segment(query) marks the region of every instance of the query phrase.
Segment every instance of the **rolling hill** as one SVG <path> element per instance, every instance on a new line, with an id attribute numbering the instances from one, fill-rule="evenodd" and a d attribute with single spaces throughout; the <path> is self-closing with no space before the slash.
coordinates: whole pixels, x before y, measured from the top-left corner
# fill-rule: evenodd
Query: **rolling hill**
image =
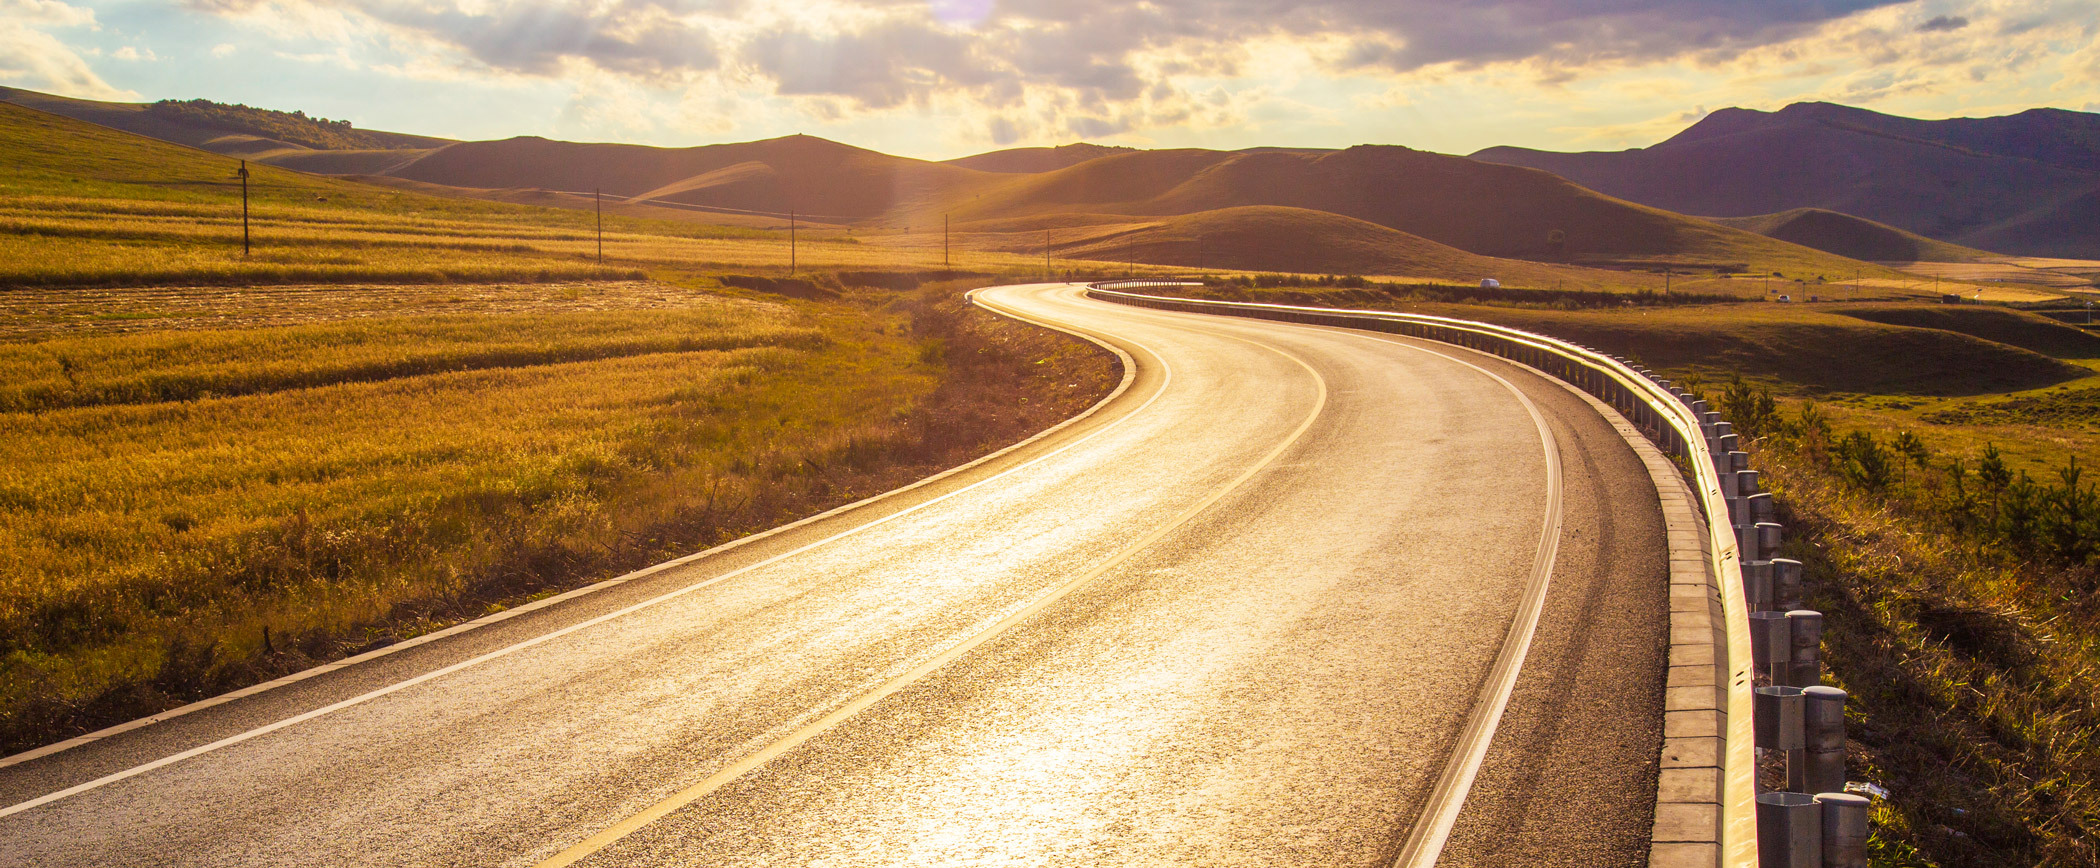
<path id="1" fill-rule="evenodd" d="M 1808 207 L 1840 211 L 1940 240 L 2012 254 L 2100 258 L 2100 130 L 2100 115 L 2041 108 L 2005 117 L 1924 121 L 1824 103 L 1801 103 L 1773 113 L 1734 108 L 1717 111 L 1668 140 L 1648 148 L 1614 152 L 1563 153 L 1506 147 L 1489 148 L 1471 155 L 1479 161 L 1543 169 L 1610 195 L 1682 213 L 1738 218 Z"/>
<path id="2" fill-rule="evenodd" d="M 426 150 L 448 144 L 448 139 L 352 128 L 346 123 L 309 118 L 303 114 L 205 102 L 119 103 L 77 99 L 0 86 L 0 101 L 124 131 L 235 157 L 335 175 L 371 171 L 375 166 L 394 165 Z"/>
<path id="3" fill-rule="evenodd" d="M 1467 283 L 1492 277 L 1513 285 L 1585 289 L 1641 282 L 1624 273 L 1481 256 L 1373 223 L 1322 211 L 1274 206 L 1240 206 L 1129 223 L 1086 226 L 1072 221 L 1056 235 L 1058 256 L 1112 262 L 1132 261 L 1190 267 L 1255 271 L 1350 274 Z"/>
<path id="4" fill-rule="evenodd" d="M 198 102 L 177 112 L 140 105 L 95 103 L 9 90 L 6 94 L 60 114 L 304 171 L 413 183 L 417 190 L 512 202 L 589 208 L 594 190 L 618 199 L 623 210 L 648 208 L 772 219 L 788 214 L 880 234 L 923 232 L 946 221 L 1042 226 L 1086 214 L 1113 225 L 1249 208 L 1323 212 L 1387 230 L 1394 253 L 1372 255 L 1366 227 L 1350 221 L 1321 224 L 1343 237 L 1300 249 L 1326 251 L 1336 259 L 1248 252 L 1249 260 L 1317 271 L 1388 270 L 1416 260 L 1412 242 L 1425 241 L 1479 256 L 1659 270 L 1663 267 L 1814 275 L 1857 272 L 1855 262 L 1773 238 L 1598 194 L 1547 172 L 1389 146 L 1360 146 L 1342 150 L 1260 148 L 1229 152 L 1194 149 L 1136 150 L 1087 145 L 1001 151 L 944 163 L 898 157 L 810 136 L 683 148 L 557 141 L 533 136 L 463 143 L 358 130 L 293 114 Z M 223 115 L 262 130 L 284 128 L 326 148 L 199 127 Z M 1259 214 L 1275 230 L 1301 238 L 1310 218 Z M 1128 254 L 1144 259 L 1173 250 L 1132 237 Z M 1248 224 L 1250 212 L 1210 220 L 1218 226 Z M 1265 251 L 1259 234 L 1225 233 Z M 1163 224 L 1148 231 L 1155 238 L 1174 229 Z"/>
<path id="5" fill-rule="evenodd" d="M 1105 156 L 1132 152 L 1137 149 L 1120 146 L 1104 146 L 1081 142 L 1061 146 L 1006 149 L 945 161 L 948 164 L 981 171 L 999 173 L 1036 173 L 1060 169 Z"/>
<path id="6" fill-rule="evenodd" d="M 1749 232 L 1614 199 L 1545 172 L 1387 146 L 1360 146 L 1332 152 L 1161 150 L 1112 155 L 1048 173 L 998 176 L 928 203 L 961 219 L 1012 219 L 1081 212 L 1163 218 L 1245 206 L 1271 206 L 1330 212 L 1483 256 L 1605 264 L 1742 265 L 1753 261 L 1791 270 L 1852 271 L 1851 261 Z M 1552 241 L 1557 230 L 1565 239 L 1557 248 Z"/>
<path id="7" fill-rule="evenodd" d="M 622 144 L 574 143 L 530 137 L 446 145 L 382 173 L 390 176 L 448 186 L 498 189 L 527 188 L 586 193 L 598 189 L 634 203 L 663 202 L 736 212 L 784 215 L 791 210 L 833 223 L 867 221 L 912 206 L 930 196 L 996 176 L 946 164 L 896 157 L 815 137 L 798 135 L 754 142 L 672 149 Z"/>
<path id="8" fill-rule="evenodd" d="M 1714 222 L 1855 259 L 1882 262 L 1975 262 L 1993 258 L 1995 254 L 1935 240 L 1880 223 L 1824 209 L 1802 208 L 1778 213 L 1748 217 L 1711 218 Z"/>

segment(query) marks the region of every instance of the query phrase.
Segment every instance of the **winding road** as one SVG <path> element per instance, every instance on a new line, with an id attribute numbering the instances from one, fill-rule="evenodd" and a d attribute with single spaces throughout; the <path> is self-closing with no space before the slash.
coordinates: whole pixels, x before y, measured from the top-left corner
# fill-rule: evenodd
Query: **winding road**
<path id="1" fill-rule="evenodd" d="M 1584 865 L 1645 864 L 1661 732 L 1668 566 L 1655 490 L 1633 452 L 1582 397 L 1523 368 L 1462 349 L 1367 332 L 1137 309 L 1088 299 L 1073 285 L 1030 285 L 979 291 L 987 308 L 1084 335 L 1125 354 L 1123 386 L 1086 415 L 1013 449 L 899 492 L 385 654 L 0 769 L 0 866 L 339 866 Z"/>

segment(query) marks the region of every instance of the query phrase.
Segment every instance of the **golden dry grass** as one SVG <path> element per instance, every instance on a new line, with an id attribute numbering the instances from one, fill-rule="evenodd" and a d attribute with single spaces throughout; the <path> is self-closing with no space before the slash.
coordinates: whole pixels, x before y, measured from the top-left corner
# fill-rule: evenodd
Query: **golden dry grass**
<path id="1" fill-rule="evenodd" d="M 0 275 L 0 562 L 0 752 L 41 743 L 307 666 L 780 523 L 895 486 L 1041 429 L 1107 389 L 1113 364 L 1091 347 L 961 309 L 950 284 L 918 297 L 864 290 L 825 276 L 831 302 L 803 302 L 721 286 L 725 273 L 785 275 L 791 252 L 784 231 L 608 216 L 603 266 L 592 214 L 430 196 L 250 165 L 252 253 L 243 256 L 236 161 L 0 104 Z M 884 244 L 825 229 L 797 239 L 802 268 L 887 273 L 938 266 L 938 247 Z M 956 266 L 992 273 L 1032 259 L 957 250 Z"/>
<path id="2" fill-rule="evenodd" d="M 539 590 L 567 587 L 876 492 L 1028 434 L 1093 400 L 1112 380 L 1112 364 L 1090 347 L 963 309 L 947 285 L 912 297 L 862 292 L 830 305 L 742 300 L 643 282 L 589 287 L 513 286 L 472 313 L 368 315 L 344 288 L 310 289 L 268 307 L 269 324 L 235 328 L 135 329 L 138 320 L 61 321 L 0 346 L 0 380 L 8 385 L 0 464 L 0 748 L 26 746 L 443 625 Z M 414 311 L 483 287 L 391 287 L 386 301 Z M 140 307 L 155 305 L 157 290 L 138 290 Z"/>

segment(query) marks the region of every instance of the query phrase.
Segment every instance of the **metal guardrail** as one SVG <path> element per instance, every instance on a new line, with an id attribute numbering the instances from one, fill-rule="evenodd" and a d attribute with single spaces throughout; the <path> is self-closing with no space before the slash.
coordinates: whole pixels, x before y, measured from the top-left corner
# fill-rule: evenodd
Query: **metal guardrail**
<path id="1" fill-rule="evenodd" d="M 1090 284 L 1090 295 L 1142 307 L 1190 312 L 1223 313 L 1280 321 L 1366 329 L 1461 346 L 1516 361 L 1567 382 L 1609 404 L 1683 468 L 1704 514 L 1713 573 L 1721 600 L 1725 632 L 1720 669 L 1725 672 L 1725 722 L 1720 751 L 1719 863 L 1732 868 L 1760 867 L 1755 708 L 1752 636 L 1737 529 L 1731 518 L 1731 500 L 1737 491 L 1733 450 L 1724 451 L 1731 486 L 1724 492 L 1722 467 L 1716 460 L 1716 447 L 1727 422 L 1638 365 L 1571 342 L 1492 324 L 1429 315 L 1161 297 L 1128 292 L 1132 289 L 1202 286 L 1198 281 L 1132 280 Z M 1770 543 L 1777 546 L 1777 525 L 1771 525 Z"/>

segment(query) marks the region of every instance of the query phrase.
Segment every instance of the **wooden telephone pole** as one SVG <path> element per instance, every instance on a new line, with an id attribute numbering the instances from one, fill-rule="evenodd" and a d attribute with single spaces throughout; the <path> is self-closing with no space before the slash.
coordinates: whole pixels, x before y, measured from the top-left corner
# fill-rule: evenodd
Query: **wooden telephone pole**
<path id="1" fill-rule="evenodd" d="M 796 273 L 798 266 L 796 233 L 797 229 L 796 211 L 791 208 L 790 215 L 790 277 Z"/>
<path id="2" fill-rule="evenodd" d="M 249 171 L 246 165 L 246 161 L 242 160 L 237 175 L 240 179 L 242 184 L 243 251 L 244 257 L 251 254 L 251 242 L 249 212 Z"/>
<path id="3" fill-rule="evenodd" d="M 598 262 L 602 265 L 604 259 L 603 242 L 602 197 L 602 189 L 594 189 L 594 198 L 596 206 L 597 258 Z"/>

